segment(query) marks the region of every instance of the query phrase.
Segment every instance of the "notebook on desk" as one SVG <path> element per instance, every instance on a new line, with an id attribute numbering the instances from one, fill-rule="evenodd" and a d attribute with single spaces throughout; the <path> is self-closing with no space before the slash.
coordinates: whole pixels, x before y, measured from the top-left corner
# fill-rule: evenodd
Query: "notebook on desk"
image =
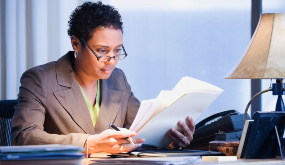
<path id="1" fill-rule="evenodd" d="M 123 157 L 168 157 L 187 156 L 224 156 L 225 154 L 220 152 L 212 151 L 193 150 L 185 149 L 156 149 L 152 147 L 149 149 L 145 147 L 141 148 L 134 150 L 127 153 L 110 154 L 109 156 L 114 158 Z"/>
<path id="2" fill-rule="evenodd" d="M 0 149 L 0 159 L 1 161 L 5 160 L 48 160 L 67 159 L 79 159 L 83 158 L 84 154 L 82 152 L 85 148 L 71 145 L 65 145 L 53 144 L 51 145 L 36 145 L 16 146 L 1 146 Z"/>
<path id="3" fill-rule="evenodd" d="M 91 160 L 94 161 L 95 163 L 110 164 L 190 164 L 197 163 L 201 162 L 201 157 L 199 156 L 185 156 L 181 157 L 156 157 L 140 158 L 134 157 L 136 158 L 115 158 L 99 159 Z"/>
<path id="4" fill-rule="evenodd" d="M 212 151 L 205 151 L 197 150 L 179 149 L 173 149 L 169 150 L 165 149 L 160 149 L 156 150 L 145 150 L 137 151 L 135 150 L 130 152 L 130 155 L 133 155 L 137 157 L 143 157 L 154 156 L 169 157 L 186 156 L 203 156 L 210 155 L 214 156 L 214 155 L 218 156 L 218 155 L 222 156 L 226 155 L 224 153 Z"/>

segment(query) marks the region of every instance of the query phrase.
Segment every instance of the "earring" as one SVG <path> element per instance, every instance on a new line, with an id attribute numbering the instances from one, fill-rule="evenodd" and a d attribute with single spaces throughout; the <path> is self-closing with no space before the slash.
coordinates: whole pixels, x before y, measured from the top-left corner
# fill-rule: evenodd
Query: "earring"
<path id="1" fill-rule="evenodd" d="M 78 52 L 74 52 L 74 57 L 77 58 L 78 54 Z"/>

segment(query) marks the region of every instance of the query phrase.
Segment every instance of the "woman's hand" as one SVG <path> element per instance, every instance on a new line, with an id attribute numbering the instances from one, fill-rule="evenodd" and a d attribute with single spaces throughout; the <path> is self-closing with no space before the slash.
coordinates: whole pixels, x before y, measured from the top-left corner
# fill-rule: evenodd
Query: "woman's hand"
<path id="1" fill-rule="evenodd" d="M 137 136 L 137 133 L 133 131 L 130 131 L 126 129 L 124 129 L 120 131 L 116 131 L 108 129 L 99 134 L 94 135 L 90 135 L 87 139 L 85 146 L 89 153 L 101 152 L 114 153 L 128 152 L 135 149 L 136 148 L 141 146 L 141 145 L 145 140 L 142 138 L 132 138 L 130 137 L 136 136 Z M 136 145 L 131 144 L 124 138 L 129 137 L 132 139 L 132 140 L 135 144 Z"/>
<path id="2" fill-rule="evenodd" d="M 167 133 L 170 138 L 174 141 L 174 144 L 172 144 L 176 147 L 184 147 L 188 145 L 189 145 L 193 138 L 193 136 L 195 129 L 195 124 L 193 120 L 189 115 L 186 119 L 186 123 L 180 120 L 178 123 L 181 127 L 182 129 L 182 131 L 180 132 L 174 128 L 171 128 Z"/>

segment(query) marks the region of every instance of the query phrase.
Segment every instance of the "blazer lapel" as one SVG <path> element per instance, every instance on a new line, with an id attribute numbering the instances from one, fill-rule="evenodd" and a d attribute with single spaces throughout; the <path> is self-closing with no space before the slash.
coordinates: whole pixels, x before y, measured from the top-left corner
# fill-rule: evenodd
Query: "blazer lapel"
<path id="1" fill-rule="evenodd" d="M 62 87 L 60 91 L 54 92 L 54 95 L 63 107 L 70 115 L 73 119 L 76 124 L 86 133 L 91 134 L 95 134 L 95 132 L 89 112 L 82 94 L 80 88 L 74 75 L 74 72 L 71 63 L 72 52 L 69 52 L 61 58 L 59 59 L 56 67 L 56 71 L 58 84 Z"/>
<path id="2" fill-rule="evenodd" d="M 95 131 L 96 133 L 100 133 L 105 130 L 109 128 L 109 123 L 115 121 L 117 114 L 119 111 L 121 107 L 121 103 L 125 95 L 125 93 L 121 91 L 119 91 L 112 89 L 112 84 L 108 83 L 108 79 L 104 80 L 101 80 L 101 91 L 102 89 L 101 98 L 101 105 L 99 114 L 98 119 L 95 126 Z"/>

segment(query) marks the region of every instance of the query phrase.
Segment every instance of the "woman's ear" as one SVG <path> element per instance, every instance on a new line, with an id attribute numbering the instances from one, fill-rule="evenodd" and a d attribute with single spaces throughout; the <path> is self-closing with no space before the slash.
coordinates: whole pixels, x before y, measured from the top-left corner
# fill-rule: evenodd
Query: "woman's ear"
<path id="1" fill-rule="evenodd" d="M 81 43 L 80 42 L 80 41 L 76 36 L 72 35 L 71 38 L 71 43 L 74 51 L 77 52 L 80 50 Z"/>

